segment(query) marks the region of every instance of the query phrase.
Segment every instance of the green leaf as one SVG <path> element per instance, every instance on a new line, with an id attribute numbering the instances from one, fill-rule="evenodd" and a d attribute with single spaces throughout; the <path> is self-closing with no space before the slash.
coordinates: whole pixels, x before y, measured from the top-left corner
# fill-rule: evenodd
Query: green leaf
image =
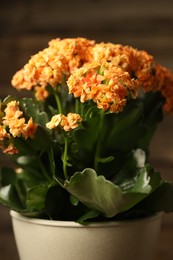
<path id="1" fill-rule="evenodd" d="M 92 117 L 87 120 L 87 122 L 84 122 L 84 128 L 78 129 L 77 128 L 74 132 L 74 136 L 75 140 L 79 147 L 85 150 L 91 151 L 97 140 L 99 128 L 98 130 L 99 120 L 100 117 Z"/>
<path id="2" fill-rule="evenodd" d="M 38 101 L 37 103 L 32 100 L 34 99 L 28 98 L 24 98 L 20 100 L 20 107 L 21 105 L 23 112 L 24 110 L 25 116 L 26 114 L 28 118 L 32 117 L 34 122 L 35 122 L 43 126 L 45 126 L 45 125 L 48 121 L 48 117 L 46 113 L 42 111 L 41 112 L 38 104 Z"/>
<path id="3" fill-rule="evenodd" d="M 3 167 L 1 170 L 0 175 L 0 182 L 2 186 L 6 186 L 10 184 L 15 184 L 17 183 L 17 179 L 15 170 L 11 168 L 7 167 Z"/>
<path id="4" fill-rule="evenodd" d="M 70 196 L 70 203 L 71 201 L 72 205 L 77 206 L 79 202 L 79 201 L 75 196 L 71 195 Z"/>
<path id="5" fill-rule="evenodd" d="M 131 149 L 136 148 L 137 145 L 139 140 L 146 132 L 146 128 L 142 125 L 143 115 L 143 108 L 142 104 L 134 104 L 136 105 L 127 104 L 127 106 L 124 110 L 124 111 L 117 115 L 115 119 L 113 121 L 113 115 L 107 115 L 107 122 L 104 122 L 110 127 L 106 127 L 108 128 L 109 132 L 106 133 L 106 141 L 104 147 L 104 149 L 109 150 L 114 149 L 112 150 L 119 149 L 124 152 L 130 151 Z M 129 132 L 130 134 L 130 139 L 129 136 Z"/>
<path id="6" fill-rule="evenodd" d="M 79 202 L 75 205 L 72 205 L 71 201 L 70 200 L 70 194 L 62 187 L 58 185 L 50 188 L 47 193 L 46 198 L 45 204 L 46 208 L 46 212 L 50 219 L 65 220 L 73 220 L 75 221 L 86 212 L 86 207 Z"/>
<path id="7" fill-rule="evenodd" d="M 0 181 L 0 201 L 5 205 L 11 208 L 16 210 L 20 210 L 24 208 L 25 206 L 25 199 L 26 191 L 24 183 L 22 178 L 22 174 L 16 172 L 14 169 L 6 167 L 3 167 L 1 170 Z"/>
<path id="8" fill-rule="evenodd" d="M 130 191 L 130 192 L 135 193 L 150 193 L 150 192 L 152 188 L 150 184 L 150 178 L 145 170 L 144 172 L 143 170 L 142 174 L 140 174 L 135 184 L 131 190 Z"/>
<path id="9" fill-rule="evenodd" d="M 165 181 L 163 181 L 159 187 L 149 196 L 145 199 L 142 205 L 143 205 L 143 208 L 152 211 L 159 211 L 157 212 L 163 211 L 168 213 L 173 212 L 173 199 L 172 201 L 173 193 L 173 183 Z"/>
<path id="10" fill-rule="evenodd" d="M 48 191 L 46 195 L 45 206 L 46 212 L 50 219 L 57 219 L 62 220 L 60 219 L 65 219 L 65 210 L 68 206 L 69 202 L 68 199 L 68 195 L 66 191 L 61 186 L 57 185 L 58 186 L 52 186 Z"/>
<path id="11" fill-rule="evenodd" d="M 64 188 L 79 199 L 78 200 L 91 209 L 95 210 L 101 213 L 107 217 L 112 217 L 119 213 L 127 210 L 133 207 L 160 186 L 161 182 L 160 174 L 153 172 L 152 168 L 148 165 L 141 170 L 140 175 L 129 190 L 123 192 L 120 187 L 107 180 L 106 180 L 104 176 L 97 176 L 95 170 L 87 168 L 82 172 L 77 172 L 71 177 L 69 181 L 65 181 Z"/>
<path id="12" fill-rule="evenodd" d="M 50 131 L 48 131 L 43 127 L 39 125 L 38 125 L 35 135 L 33 139 L 28 139 L 28 141 L 27 141 L 29 145 L 33 150 L 33 151 L 44 150 L 42 149 L 47 149 L 51 142 L 51 138 L 49 132 Z"/>
<path id="13" fill-rule="evenodd" d="M 121 160 L 122 162 L 122 164 L 120 170 L 116 173 L 114 179 L 113 177 L 113 182 L 117 185 L 118 185 L 124 190 L 126 190 L 133 186 L 141 168 L 143 168 L 146 160 L 146 155 L 144 151 L 140 149 L 135 149 L 137 150 L 133 150 L 129 153 Z"/>
<path id="14" fill-rule="evenodd" d="M 103 158 L 99 158 L 96 160 L 100 163 L 108 163 L 114 160 L 114 156 L 111 156 Z"/>
<path id="15" fill-rule="evenodd" d="M 8 96 L 4 98 L 3 103 L 4 104 L 6 105 L 10 102 L 15 100 L 17 99 L 13 96 L 9 95 Z"/>
<path id="16" fill-rule="evenodd" d="M 52 146 L 50 146 L 48 150 L 48 154 L 49 162 L 50 169 L 53 177 L 55 178 L 55 169 L 56 165 L 55 167 L 55 162 L 53 150 Z"/>
<path id="17" fill-rule="evenodd" d="M 156 92 L 148 92 L 143 95 L 142 100 L 144 108 L 143 111 L 144 116 L 144 120 L 143 124 L 145 124 L 147 131 L 145 135 L 143 136 L 139 142 L 140 147 L 145 150 L 149 148 L 148 147 L 155 132 L 157 128 L 158 123 L 159 123 L 162 121 L 163 117 L 163 105 L 164 99 L 161 94 L 162 93 Z"/>
<path id="18" fill-rule="evenodd" d="M 44 208 L 45 206 L 45 202 L 46 194 L 48 190 L 48 187 L 45 185 L 40 185 L 29 189 L 27 195 L 27 202 L 26 200 L 27 208 L 29 208 L 31 210 L 40 210 Z"/>
<path id="19" fill-rule="evenodd" d="M 14 138 L 14 146 L 18 149 L 20 153 L 19 156 L 29 156 L 27 155 L 34 157 L 32 156 L 36 156 L 37 153 L 40 149 L 40 151 L 47 150 L 50 145 L 51 141 L 50 135 L 48 131 L 42 127 L 43 126 L 38 125 L 35 135 L 33 139 L 28 138 L 27 140 L 20 138 Z M 18 158 L 18 155 L 17 156 Z"/>
<path id="20" fill-rule="evenodd" d="M 26 140 L 25 140 L 21 138 L 16 137 L 15 139 L 14 137 L 14 146 L 20 151 L 20 155 L 32 155 L 34 154 L 34 150 L 33 149 Z M 17 155 L 15 156 L 13 157 L 15 158 L 19 156 Z"/>
<path id="21" fill-rule="evenodd" d="M 140 173 L 138 177 L 133 186 L 129 190 L 125 191 L 123 196 L 125 201 L 123 211 L 125 211 L 131 208 L 154 192 L 162 183 L 162 180 L 159 173 L 158 172 L 154 172 L 153 168 L 148 164 L 146 166 L 142 168 Z"/>
<path id="22" fill-rule="evenodd" d="M 10 208 L 18 211 L 19 209 L 19 211 L 25 208 L 24 207 L 24 206 L 22 202 L 21 203 L 21 199 L 15 186 L 13 185 L 8 185 L 6 186 L 5 186 L 1 188 L 0 189 L 0 203 L 1 203 L 6 206 Z"/>
<path id="23" fill-rule="evenodd" d="M 87 221 L 89 221 L 87 220 L 92 219 L 97 217 L 101 214 L 97 211 L 95 210 L 91 210 L 89 211 L 78 219 L 79 220 L 75 221 L 81 224 L 87 224 L 86 220 Z"/>
<path id="24" fill-rule="evenodd" d="M 64 187 L 68 191 L 75 196 L 83 203 L 88 207 L 91 209 L 93 209 L 103 213 L 106 217 L 111 217 L 118 213 L 121 209 L 122 192 L 119 188 L 119 187 L 115 185 L 111 182 L 107 180 L 106 180 L 104 176 L 98 176 L 97 178 L 96 172 L 92 169 L 87 168 L 89 169 L 86 169 L 82 172 L 78 172 L 73 175 L 70 180 L 71 181 L 65 181 Z"/>

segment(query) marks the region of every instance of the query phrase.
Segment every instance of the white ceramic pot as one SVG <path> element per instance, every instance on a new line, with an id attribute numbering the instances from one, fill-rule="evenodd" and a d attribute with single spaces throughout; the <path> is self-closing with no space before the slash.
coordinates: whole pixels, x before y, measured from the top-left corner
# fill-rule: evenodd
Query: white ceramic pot
<path id="1" fill-rule="evenodd" d="M 154 255 L 158 237 L 159 236 L 162 214 L 157 214 L 149 218 L 145 218 L 138 220 L 112 222 L 100 223 L 95 223 L 87 225 L 81 225 L 74 222 L 62 221 L 56 221 L 37 219 L 31 219 L 23 216 L 11 210 L 12 221 L 16 242 L 20 258 L 20 260 L 99 260 L 152 260 Z"/>

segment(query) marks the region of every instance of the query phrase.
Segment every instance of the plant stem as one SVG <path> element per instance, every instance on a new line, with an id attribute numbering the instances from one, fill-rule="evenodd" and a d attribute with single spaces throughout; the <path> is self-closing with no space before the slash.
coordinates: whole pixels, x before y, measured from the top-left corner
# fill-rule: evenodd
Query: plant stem
<path id="1" fill-rule="evenodd" d="M 23 192 L 18 182 L 16 184 L 16 188 L 20 202 L 23 208 L 24 206 L 24 209 L 26 205 L 25 204 L 25 195 L 24 197 Z"/>
<path id="2" fill-rule="evenodd" d="M 63 110 L 60 98 L 59 97 L 57 94 L 53 95 L 55 96 L 56 101 L 59 113 L 60 114 L 62 114 Z"/>
<path id="3" fill-rule="evenodd" d="M 65 140 L 64 147 L 64 151 L 62 161 L 63 159 L 63 171 L 65 179 L 66 181 L 68 179 L 67 172 L 67 157 L 68 145 L 68 141 L 67 137 L 64 136 L 64 142 Z"/>
<path id="4" fill-rule="evenodd" d="M 48 181 L 51 182 L 52 180 L 48 174 L 47 173 L 47 172 L 44 167 L 41 161 L 39 159 L 38 161 L 39 165 L 43 174 Z"/>
<path id="5" fill-rule="evenodd" d="M 78 99 L 76 97 L 75 102 L 75 113 L 79 113 L 80 103 Z"/>
<path id="6" fill-rule="evenodd" d="M 50 146 L 48 151 L 48 155 L 50 168 L 53 178 L 55 178 L 55 162 L 54 157 L 53 150 L 52 146 Z"/>
<path id="7" fill-rule="evenodd" d="M 100 156 L 100 151 L 101 145 L 102 141 L 101 143 L 102 132 L 104 117 L 104 111 L 101 111 L 100 116 L 100 122 L 98 127 L 99 127 L 98 141 L 97 141 L 95 153 L 94 164 L 94 168 L 97 173 L 98 170 L 98 161 L 100 160 L 98 160 Z"/>

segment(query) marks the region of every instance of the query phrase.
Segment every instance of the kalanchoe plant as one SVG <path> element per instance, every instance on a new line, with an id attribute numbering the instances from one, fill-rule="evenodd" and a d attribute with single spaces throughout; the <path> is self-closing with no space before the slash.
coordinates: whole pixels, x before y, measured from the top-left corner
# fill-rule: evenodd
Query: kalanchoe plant
<path id="1" fill-rule="evenodd" d="M 15 167 L 5 167 L 1 169 L 0 178 L 0 202 L 12 209 L 20 212 L 26 216 L 30 216 L 60 220 L 71 220 L 79 222 L 129 218 L 148 215 L 160 211 L 173 212 L 173 184 L 161 178 L 160 174 L 149 164 L 149 145 L 158 124 L 163 118 L 165 114 L 173 112 L 173 74 L 168 70 L 155 62 L 152 56 L 144 51 L 140 51 L 131 47 L 109 43 L 99 43 L 83 38 L 56 39 L 49 42 L 49 47 L 31 57 L 28 63 L 12 77 L 12 85 L 18 90 L 26 89 L 33 95 L 22 98 L 9 96 L 0 103 L 0 148 L 14 163 Z"/>

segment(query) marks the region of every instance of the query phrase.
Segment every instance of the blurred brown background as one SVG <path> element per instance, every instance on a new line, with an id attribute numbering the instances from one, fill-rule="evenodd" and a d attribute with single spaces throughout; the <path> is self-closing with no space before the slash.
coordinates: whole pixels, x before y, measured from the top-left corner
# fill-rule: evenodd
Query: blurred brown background
<path id="1" fill-rule="evenodd" d="M 139 49 L 144 49 L 154 56 L 157 61 L 173 71 L 173 0 L 147 0 L 143 1 L 133 0 L 129 1 L 125 0 L 118 1 L 114 0 L 89 0 L 85 1 L 79 0 L 68 1 L 40 0 L 11 1 L 7 0 L 0 3 L 0 98 L 4 98 L 8 94 L 16 93 L 11 87 L 10 82 L 14 73 L 24 65 L 33 54 L 47 46 L 48 41 L 53 38 L 80 37 L 85 37 L 99 41 L 110 41 L 116 43 L 131 45 Z M 161 123 L 151 146 L 151 160 L 157 169 L 161 171 L 162 175 L 166 177 L 170 180 L 173 180 L 173 116 L 169 116 Z M 0 260 L 18 260 L 17 252 L 12 232 L 11 224 L 8 210 L 0 205 Z M 163 223 L 157 249 L 155 260 L 169 260 L 173 259 L 173 214 L 164 215 Z M 6 163 L 6 159 L 0 153 L 0 167 Z"/>

